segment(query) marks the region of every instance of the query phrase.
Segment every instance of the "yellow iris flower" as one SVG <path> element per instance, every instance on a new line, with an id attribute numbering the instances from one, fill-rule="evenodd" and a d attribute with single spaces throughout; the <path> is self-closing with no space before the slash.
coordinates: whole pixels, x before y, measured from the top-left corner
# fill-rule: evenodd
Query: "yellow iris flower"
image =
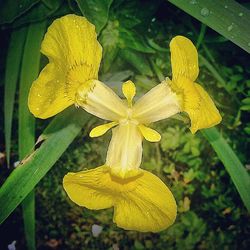
<path id="1" fill-rule="evenodd" d="M 72 104 L 81 107 L 88 112 L 110 122 L 96 127 L 90 133 L 91 137 L 101 136 L 112 128 L 112 135 L 107 154 L 106 162 L 103 166 L 90 170 L 67 174 L 64 178 L 63 185 L 71 200 L 81 206 L 91 209 L 101 209 L 114 207 L 114 221 L 118 226 L 128 230 L 149 231 L 155 232 L 165 229 L 174 222 L 176 215 L 176 205 L 175 200 L 171 192 L 158 177 L 147 171 L 140 169 L 142 154 L 142 138 L 152 142 L 160 141 L 161 137 L 159 133 L 147 126 L 152 123 L 169 117 L 181 111 L 187 112 L 191 120 L 191 132 L 195 133 L 199 129 L 213 126 L 221 122 L 221 117 L 212 100 L 201 86 L 194 82 L 198 75 L 198 56 L 195 48 L 191 41 L 184 37 L 180 36 L 173 38 L 170 44 L 173 73 L 172 81 L 167 79 L 156 86 L 134 103 L 133 99 L 136 93 L 135 85 L 130 81 L 124 82 L 122 89 L 126 102 L 118 96 L 107 86 L 97 79 L 102 50 L 96 38 L 94 26 L 88 22 L 85 18 L 73 15 L 68 15 L 53 22 L 44 38 L 41 51 L 49 58 L 49 64 L 43 69 L 38 78 L 32 85 L 29 96 L 29 107 L 34 116 L 41 118 L 47 118 L 56 114 Z"/>

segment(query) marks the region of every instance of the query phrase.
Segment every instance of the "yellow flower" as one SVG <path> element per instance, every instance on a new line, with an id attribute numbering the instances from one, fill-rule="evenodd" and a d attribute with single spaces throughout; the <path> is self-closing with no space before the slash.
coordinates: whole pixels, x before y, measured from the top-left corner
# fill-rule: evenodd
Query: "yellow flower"
<path id="1" fill-rule="evenodd" d="M 102 48 L 96 39 L 95 26 L 88 22 L 86 18 L 70 14 L 58 19 L 56 19 L 48 29 L 41 46 L 41 52 L 48 57 L 49 62 L 41 72 L 37 80 L 34 81 L 30 90 L 28 102 L 29 109 L 34 116 L 44 119 L 52 116 L 60 112 L 75 102 L 75 93 L 77 88 L 82 84 L 91 79 L 97 79 L 102 52 Z"/>
<path id="2" fill-rule="evenodd" d="M 152 123 L 169 117 L 183 110 L 189 114 L 191 121 L 191 131 L 194 132 L 198 129 L 215 125 L 219 122 L 219 113 L 207 93 L 197 84 L 193 82 L 198 74 L 197 52 L 191 41 L 183 37 L 177 37 L 172 40 L 170 46 L 172 55 L 171 59 L 173 67 L 173 81 L 167 79 L 152 89 L 133 104 L 133 99 L 136 92 L 135 85 L 130 81 L 125 82 L 122 87 L 123 93 L 127 100 L 126 102 L 118 96 L 107 86 L 97 79 L 102 50 L 96 38 L 95 27 L 84 18 L 73 15 L 68 15 L 53 22 L 44 38 L 41 51 L 49 58 L 49 64 L 43 69 L 38 78 L 33 84 L 30 91 L 28 104 L 31 112 L 38 118 L 47 118 L 53 116 L 72 104 L 81 107 L 88 112 L 110 122 L 96 127 L 90 133 L 91 137 L 101 136 L 112 128 L 112 137 L 109 146 L 105 165 L 92 170 L 70 173 L 64 177 L 63 185 L 70 198 L 79 205 L 92 209 L 100 209 L 114 207 L 114 222 L 119 226 L 125 229 L 156 232 L 165 229 L 174 222 L 176 215 L 176 204 L 172 194 L 159 178 L 148 172 L 139 168 L 141 163 L 142 155 L 142 138 L 152 142 L 160 141 L 161 137 L 159 133 L 147 126 Z"/>

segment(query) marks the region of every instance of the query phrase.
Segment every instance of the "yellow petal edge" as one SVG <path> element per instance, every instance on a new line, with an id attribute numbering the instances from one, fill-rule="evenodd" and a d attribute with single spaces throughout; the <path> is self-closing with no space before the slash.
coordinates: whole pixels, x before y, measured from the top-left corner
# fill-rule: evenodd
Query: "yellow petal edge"
<path id="1" fill-rule="evenodd" d="M 144 232 L 157 232 L 165 229 L 174 223 L 176 217 L 177 209 L 175 200 L 171 192 L 163 182 L 158 177 L 147 171 L 142 170 L 138 176 L 124 179 L 119 178 L 110 174 L 110 169 L 105 165 L 91 170 L 83 171 L 76 173 L 68 173 L 63 180 L 63 186 L 72 201 L 81 206 L 91 209 L 101 209 L 114 207 L 114 213 L 113 220 L 117 225 L 117 226 L 127 230 L 134 230 Z"/>
<path id="2" fill-rule="evenodd" d="M 88 22 L 86 18 L 71 14 L 70 14 L 55 20 L 51 25 L 50 25 L 41 45 L 41 53 L 47 56 L 49 60 L 49 62 L 41 72 L 38 78 L 32 84 L 29 95 L 28 104 L 31 113 L 36 117 L 44 119 L 52 116 L 60 112 L 75 102 L 75 93 L 77 88 L 82 84 L 91 79 L 97 79 L 100 62 L 101 61 L 102 49 L 97 40 L 97 36 L 95 30 L 95 26 Z"/>

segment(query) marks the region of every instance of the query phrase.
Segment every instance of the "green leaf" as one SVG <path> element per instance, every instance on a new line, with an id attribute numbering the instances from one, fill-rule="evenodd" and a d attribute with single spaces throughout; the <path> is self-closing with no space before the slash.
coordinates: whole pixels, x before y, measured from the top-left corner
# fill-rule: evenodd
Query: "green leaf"
<path id="1" fill-rule="evenodd" d="M 5 76 L 4 104 L 4 121 L 5 135 L 6 155 L 8 166 L 10 162 L 10 160 L 11 138 L 12 124 L 13 112 L 15 99 L 15 95 L 17 83 L 18 80 L 24 43 L 25 41 L 27 29 L 25 28 L 19 28 L 21 29 L 14 30 L 11 35 L 10 43 L 7 56 Z"/>
<path id="2" fill-rule="evenodd" d="M 33 6 L 39 2 L 39 0 L 18 0 L 14 1 L 10 0 L 4 0 L 6 1 L 1 1 L 0 6 L 0 24 L 6 23 L 10 23 L 12 22 L 18 17 L 26 12 Z"/>
<path id="3" fill-rule="evenodd" d="M 39 2 L 31 8 L 30 9 L 25 15 L 22 15 L 15 19 L 14 23 L 11 25 L 14 27 L 18 27 L 22 25 L 31 23 L 36 22 L 42 21 L 49 17 L 51 17 L 59 8 L 62 4 L 63 0 L 44 0 Z"/>
<path id="4" fill-rule="evenodd" d="M 119 39 L 120 47 L 123 48 L 130 48 L 140 52 L 147 53 L 155 53 L 155 50 L 149 46 L 147 44 L 141 36 L 134 31 L 133 30 L 129 30 L 121 27 L 119 29 Z"/>
<path id="5" fill-rule="evenodd" d="M 202 130 L 202 133 L 212 146 L 213 148 L 224 165 L 230 176 L 235 186 L 238 191 L 243 202 L 248 210 L 249 212 L 250 210 L 250 197 L 249 193 L 250 187 L 250 177 L 246 170 L 230 146 L 222 136 L 216 128 L 208 128 L 210 129 L 206 129 Z"/>
<path id="6" fill-rule="evenodd" d="M 25 44 L 20 77 L 19 102 L 19 124 L 18 128 L 19 140 L 19 155 L 20 159 L 24 158 L 30 151 L 34 145 L 35 124 L 34 122 L 35 120 L 33 116 L 30 112 L 28 108 L 28 96 L 30 87 L 32 83 L 37 77 L 39 72 L 40 62 L 40 56 L 41 58 L 40 50 L 41 42 L 44 35 L 46 26 L 46 21 L 41 23 L 31 24 L 28 29 L 28 32 Z"/>
<path id="7" fill-rule="evenodd" d="M 77 3 L 83 15 L 92 23 L 96 26 L 96 30 L 98 34 L 106 24 L 108 20 L 109 10 L 110 7 L 113 1 L 114 0 L 101 0 L 103 1 L 97 0 L 76 0 Z"/>
<path id="8" fill-rule="evenodd" d="M 9 215 L 23 200 L 55 163 L 89 120 L 91 117 L 81 110 L 77 110 L 73 107 L 68 109 L 56 116 L 38 139 L 36 144 L 37 149 L 22 161 L 20 165 L 13 171 L 4 183 L 0 190 L 0 223 L 2 223 Z"/>
<path id="9" fill-rule="evenodd" d="M 27 243 L 27 248 L 30 250 L 34 250 L 36 249 L 35 242 L 35 190 L 33 189 L 27 196 L 23 201 L 22 204 L 23 217 L 24 225 L 25 236 Z"/>
<path id="10" fill-rule="evenodd" d="M 150 76 L 153 76 L 153 73 L 147 60 L 144 55 L 131 49 L 121 49 L 119 52 L 120 56 L 126 61 L 134 67 L 142 74 Z"/>
<path id="11" fill-rule="evenodd" d="M 100 40 L 101 45 L 102 43 L 103 49 L 103 56 L 102 71 L 105 73 L 109 70 L 112 64 L 116 57 L 119 50 L 118 44 L 119 40 L 119 32 L 118 28 L 119 24 L 118 21 L 113 21 L 115 22 L 108 22 L 107 26 L 105 27 L 101 33 Z"/>
<path id="12" fill-rule="evenodd" d="M 210 1 L 204 0 L 189 0 L 191 1 L 183 0 L 168 0 L 172 3 L 189 14 L 208 26 L 216 31 L 236 44 L 243 49 L 250 53 L 250 32 L 248 32 L 250 25 L 250 11 L 235 1 L 231 0 Z"/>
<path id="13" fill-rule="evenodd" d="M 20 76 L 19 103 L 19 108 L 18 137 L 19 135 L 18 143 L 19 159 L 23 159 L 31 150 L 35 143 L 35 119 L 28 109 L 28 95 L 30 87 L 32 83 L 37 77 L 39 72 L 40 60 L 41 55 L 40 50 L 41 42 L 44 35 L 46 26 L 46 21 L 41 23 L 31 24 L 28 29 L 27 37 L 25 43 Z M 35 243 L 35 192 L 31 191 L 29 195 L 24 199 L 22 204 L 25 234 L 28 250 L 36 250 Z"/>

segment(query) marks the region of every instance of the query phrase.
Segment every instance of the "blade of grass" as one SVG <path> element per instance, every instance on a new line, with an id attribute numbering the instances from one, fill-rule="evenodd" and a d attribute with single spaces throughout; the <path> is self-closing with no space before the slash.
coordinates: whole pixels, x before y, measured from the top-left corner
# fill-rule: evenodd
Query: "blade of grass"
<path id="1" fill-rule="evenodd" d="M 69 108 L 55 117 L 39 138 L 37 144 L 38 148 L 19 165 L 11 174 L 4 183 L 0 189 L 0 224 L 8 217 L 13 210 L 17 207 L 55 163 L 67 148 L 77 135 L 90 119 L 90 116 L 81 110 L 77 110 L 74 108 Z"/>
<path id="2" fill-rule="evenodd" d="M 250 26 L 250 11 L 235 1 L 231 0 L 210 1 L 204 0 L 189 0 L 191 1 L 183 0 L 168 0 L 170 2 L 189 14 L 208 26 L 216 31 L 246 51 L 250 53 L 250 32 L 246 32 Z"/>
<path id="3" fill-rule="evenodd" d="M 32 83 L 38 75 L 39 71 L 41 53 L 40 55 L 40 47 L 43 36 L 45 32 L 46 22 L 42 22 L 40 23 L 36 23 L 29 26 L 26 40 L 24 50 L 21 69 L 20 78 L 19 101 L 19 106 L 18 137 L 19 135 L 18 143 L 19 159 L 23 159 L 31 150 L 35 143 L 35 120 L 29 111 L 27 103 L 29 90 Z M 23 201 L 22 205 L 25 234 L 28 250 L 36 250 L 35 243 L 35 194 L 34 189 Z"/>
<path id="4" fill-rule="evenodd" d="M 21 29 L 14 30 L 11 35 L 9 48 L 8 51 L 6 65 L 5 78 L 4 101 L 4 120 L 5 136 L 6 156 L 8 167 L 10 163 L 11 137 L 13 112 L 15 100 L 15 95 L 17 83 L 19 75 L 20 68 L 23 51 L 24 41 L 25 43 L 27 28 L 19 28 Z"/>
<path id="5" fill-rule="evenodd" d="M 220 159 L 224 165 L 230 176 L 235 186 L 238 191 L 243 202 L 248 210 L 249 212 L 250 210 L 250 197 L 249 193 L 250 187 L 250 177 L 246 170 L 230 146 L 222 136 L 216 128 L 211 128 L 207 129 L 201 130 L 202 133 L 209 142 Z"/>

